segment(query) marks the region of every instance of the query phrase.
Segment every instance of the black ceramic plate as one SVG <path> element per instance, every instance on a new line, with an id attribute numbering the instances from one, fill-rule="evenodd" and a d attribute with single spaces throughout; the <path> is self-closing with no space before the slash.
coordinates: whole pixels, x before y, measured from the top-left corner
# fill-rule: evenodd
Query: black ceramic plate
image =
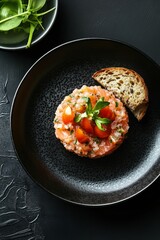
<path id="1" fill-rule="evenodd" d="M 30 176 L 45 189 L 54 195 L 71 202 L 86 205 L 97 206 L 111 204 L 127 199 L 140 192 L 148 186 L 159 176 L 160 170 L 160 109 L 159 105 L 160 101 L 160 95 L 158 89 L 160 89 L 160 69 L 155 63 L 138 50 L 125 44 L 119 42 L 103 39 L 82 39 L 62 45 L 50 51 L 37 61 L 26 74 L 22 80 L 18 88 L 13 101 L 11 113 L 11 121 L 12 135 L 15 148 L 20 161 Z M 145 80 L 149 90 L 149 95 L 150 103 L 146 115 L 142 121 L 138 122 L 129 111 L 130 127 L 128 137 L 119 149 L 109 156 L 94 160 L 79 157 L 73 153 L 68 152 L 55 137 L 52 121 L 53 121 L 55 110 L 64 97 L 70 93 L 76 88 L 80 88 L 83 84 L 90 85 L 96 84 L 91 77 L 94 72 L 100 69 L 109 66 L 121 66 L 133 69 L 139 73 Z"/>

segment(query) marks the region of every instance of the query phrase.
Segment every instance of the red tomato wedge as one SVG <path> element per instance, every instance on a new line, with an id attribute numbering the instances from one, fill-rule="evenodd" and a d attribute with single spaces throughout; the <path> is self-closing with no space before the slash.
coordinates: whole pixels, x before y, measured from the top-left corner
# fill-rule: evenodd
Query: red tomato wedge
<path id="1" fill-rule="evenodd" d="M 108 126 L 103 126 L 104 129 L 105 127 L 105 131 L 100 130 L 97 126 L 94 127 L 94 131 L 95 135 L 99 138 L 103 138 L 101 139 L 106 138 L 108 138 L 111 132 L 111 128 L 109 124 Z"/>
<path id="2" fill-rule="evenodd" d="M 99 116 L 103 118 L 107 118 L 111 120 L 112 121 L 116 120 L 115 119 L 115 113 L 107 106 L 103 108 L 100 110 Z"/>
<path id="3" fill-rule="evenodd" d="M 80 127 L 81 125 L 82 129 L 86 131 L 87 133 L 92 134 L 94 133 L 93 124 L 93 123 L 90 119 L 86 118 L 82 118 L 81 122 L 80 123 Z"/>
<path id="4" fill-rule="evenodd" d="M 70 106 L 67 106 L 64 110 L 62 116 L 62 120 L 64 123 L 65 124 L 72 123 L 74 119 L 75 115 Z"/>
<path id="5" fill-rule="evenodd" d="M 85 143 L 89 141 L 89 137 L 87 135 L 83 130 L 82 128 L 78 127 L 77 126 L 75 133 L 76 139 L 81 143 Z"/>
<path id="6" fill-rule="evenodd" d="M 90 99 L 92 107 L 94 107 L 97 101 L 96 96 L 92 95 L 91 94 Z"/>

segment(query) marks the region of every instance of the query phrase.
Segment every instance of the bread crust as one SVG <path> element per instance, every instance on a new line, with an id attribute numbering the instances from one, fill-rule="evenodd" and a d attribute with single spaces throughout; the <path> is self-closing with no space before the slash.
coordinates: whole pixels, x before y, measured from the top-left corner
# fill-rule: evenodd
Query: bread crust
<path id="1" fill-rule="evenodd" d="M 149 101 L 148 94 L 148 89 L 144 80 L 137 72 L 131 69 L 126 68 L 122 67 L 108 67 L 99 70 L 92 75 L 93 79 L 97 81 L 99 83 L 105 88 L 109 91 L 110 91 L 118 98 L 123 102 L 126 107 L 128 107 L 137 119 L 139 121 L 143 118 L 146 113 L 148 106 Z"/>

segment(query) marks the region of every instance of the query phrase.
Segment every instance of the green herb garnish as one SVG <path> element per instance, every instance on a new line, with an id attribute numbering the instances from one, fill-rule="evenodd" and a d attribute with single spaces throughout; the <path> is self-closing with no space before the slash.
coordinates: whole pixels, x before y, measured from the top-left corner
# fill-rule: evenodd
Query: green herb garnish
<path id="1" fill-rule="evenodd" d="M 115 106 L 118 107 L 118 102 L 115 102 Z"/>
<path id="2" fill-rule="evenodd" d="M 70 130 L 70 135 L 72 135 L 74 131 L 72 130 Z"/>
<path id="3" fill-rule="evenodd" d="M 107 118 L 103 118 L 99 117 L 100 110 L 105 107 L 109 105 L 110 103 L 106 101 L 104 101 L 104 97 L 103 97 L 99 99 L 94 107 L 95 108 L 92 108 L 91 101 L 89 97 L 83 97 L 84 101 L 85 100 L 87 104 L 86 111 L 84 113 L 80 114 L 78 114 L 75 118 L 75 122 L 77 123 L 81 121 L 83 119 L 81 118 L 87 117 L 94 121 L 97 126 L 100 130 L 104 131 L 106 130 L 102 127 L 102 123 L 103 124 L 107 125 L 111 123 L 111 120 Z"/>
<path id="4" fill-rule="evenodd" d="M 54 7 L 44 12 L 39 12 L 44 6 L 46 4 L 46 0 L 28 0 L 28 4 L 27 1 L 23 0 L 0 0 L 0 31 L 9 32 L 7 31 L 13 30 L 18 32 L 22 30 L 28 34 L 28 40 L 25 48 L 29 48 L 31 44 L 33 37 L 34 32 L 40 27 L 44 30 L 42 23 L 42 16 L 56 9 Z"/>

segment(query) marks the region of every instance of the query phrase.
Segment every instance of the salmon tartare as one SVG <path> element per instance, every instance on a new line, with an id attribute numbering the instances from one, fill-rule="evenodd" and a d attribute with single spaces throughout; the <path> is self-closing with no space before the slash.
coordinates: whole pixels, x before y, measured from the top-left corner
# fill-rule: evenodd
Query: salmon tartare
<path id="1" fill-rule="evenodd" d="M 119 147 L 123 141 L 128 131 L 129 127 L 129 120 L 127 112 L 122 102 L 117 98 L 110 92 L 104 89 L 99 86 L 87 86 L 83 85 L 80 89 L 75 89 L 72 93 L 65 97 L 63 101 L 59 105 L 55 113 L 54 123 L 55 133 L 56 137 L 59 139 L 66 149 L 75 153 L 82 157 L 97 158 L 107 155 L 111 153 Z"/>

